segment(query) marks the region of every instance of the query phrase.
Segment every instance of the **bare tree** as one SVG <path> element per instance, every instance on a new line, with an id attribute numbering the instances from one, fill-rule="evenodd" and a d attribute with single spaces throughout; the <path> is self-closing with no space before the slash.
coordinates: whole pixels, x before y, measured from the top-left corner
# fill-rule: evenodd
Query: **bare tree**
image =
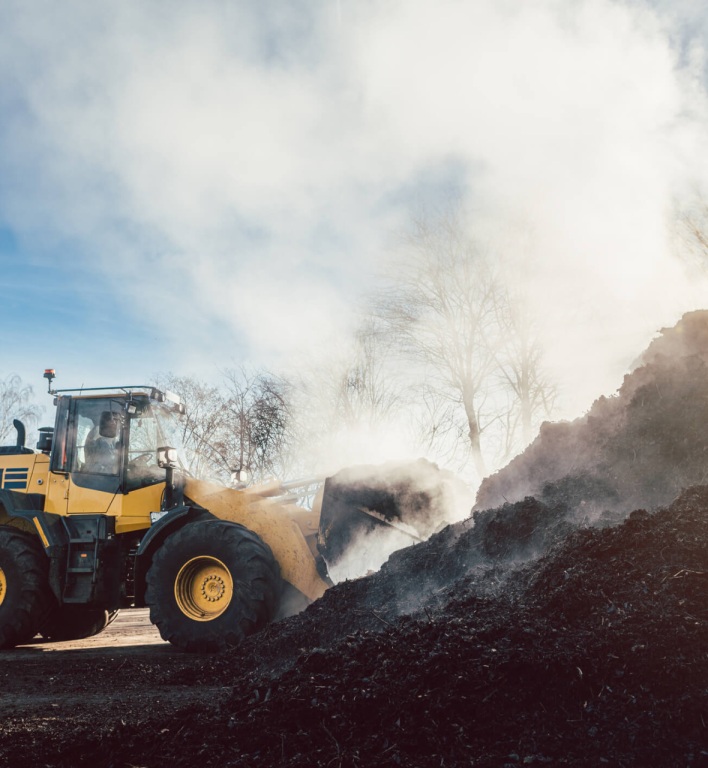
<path id="1" fill-rule="evenodd" d="M 349 426 L 372 425 L 387 419 L 400 402 L 400 393 L 387 370 L 386 363 L 390 351 L 391 343 L 376 317 L 371 316 L 364 319 L 355 335 L 351 356 L 345 359 L 337 375 L 334 388 L 335 416 Z"/>
<path id="2" fill-rule="evenodd" d="M 397 421 L 402 405 L 401 383 L 392 377 L 388 362 L 391 356 L 393 343 L 377 317 L 363 315 L 355 333 L 324 360 L 318 356 L 300 360 L 300 364 L 290 380 L 289 415 L 287 430 L 287 469 L 289 476 L 314 476 L 336 471 L 344 464 L 368 461 L 366 445 L 375 442 L 377 450 L 382 436 L 392 430 L 397 434 L 400 425 Z"/>
<path id="3" fill-rule="evenodd" d="M 224 408 L 223 450 L 234 469 L 246 469 L 258 479 L 281 474 L 287 464 L 290 445 L 291 384 L 285 379 L 267 372 L 255 372 L 241 368 L 226 371 L 224 375 L 226 388 Z"/>
<path id="4" fill-rule="evenodd" d="M 31 386 L 23 382 L 18 374 L 9 374 L 4 379 L 0 379 L 0 444 L 5 443 L 13 432 L 13 419 L 18 419 L 30 425 L 36 421 L 43 411 L 42 407 L 32 402 L 33 390 Z"/>
<path id="5" fill-rule="evenodd" d="M 428 391 L 460 407 L 464 416 L 471 457 L 478 476 L 483 477 L 487 472 L 482 446 L 482 435 L 487 423 L 485 405 L 490 395 L 495 358 L 489 343 L 491 325 L 495 320 L 495 301 L 498 290 L 497 279 L 483 249 L 466 235 L 457 214 L 453 212 L 435 219 L 421 217 L 415 220 L 411 232 L 405 240 L 402 256 L 396 263 L 388 288 L 384 290 L 378 303 L 378 313 L 400 344 L 404 354 L 418 365 Z"/>
<path id="6" fill-rule="evenodd" d="M 708 263 L 708 203 L 698 192 L 691 203 L 676 210 L 675 217 L 675 232 L 679 247 L 681 257 L 685 259 L 689 264 L 705 267 Z"/>
<path id="7" fill-rule="evenodd" d="M 452 210 L 436 217 L 420 216 L 413 223 L 378 301 L 377 311 L 419 379 L 416 414 L 429 439 L 444 454 L 454 454 L 456 441 L 465 440 L 478 477 L 486 475 L 488 457 L 506 461 L 519 446 L 519 437 L 528 442 L 540 414 L 549 415 L 556 392 L 543 373 L 541 344 L 523 298 L 523 293 L 504 271 L 504 257 L 470 235 L 460 211 Z"/>
<path id="8" fill-rule="evenodd" d="M 284 464 L 288 450 L 289 384 L 286 380 L 266 372 L 254 372 L 243 368 L 224 371 L 222 387 L 204 383 L 190 377 L 168 374 L 161 377 L 158 384 L 179 394 L 187 409 L 183 424 L 183 439 L 190 463 L 189 469 L 198 477 L 212 477 L 228 482 L 233 470 L 246 470 L 258 481 L 278 472 Z"/>
<path id="9" fill-rule="evenodd" d="M 498 374 L 510 395 L 505 427 L 506 443 L 503 458 L 508 458 L 518 446 L 517 438 L 519 433 L 524 446 L 530 442 L 539 417 L 548 418 L 552 411 L 557 392 L 555 385 L 550 381 L 543 367 L 543 351 L 533 318 L 529 314 L 522 293 L 506 284 L 498 289 L 495 296 L 495 321 L 496 337 L 491 346 L 496 361 Z"/>
<path id="10" fill-rule="evenodd" d="M 214 472 L 217 468 L 223 470 L 228 462 L 219 445 L 224 422 L 224 398 L 217 387 L 188 376 L 177 376 L 171 373 L 160 375 L 156 382 L 157 386 L 174 392 L 179 395 L 186 408 L 186 414 L 182 419 L 183 430 L 182 435 L 183 445 L 187 453 L 190 471 L 197 477 L 204 477 Z"/>
<path id="11" fill-rule="evenodd" d="M 428 455 L 433 455 L 446 466 L 459 465 L 460 447 L 466 445 L 469 439 L 467 426 L 464 419 L 460 419 L 460 411 L 459 398 L 452 393 L 448 396 L 443 395 L 437 387 L 424 383 L 413 390 L 415 407 L 410 407 L 409 411 L 414 435 Z M 469 455 L 469 451 L 463 450 L 462 454 L 465 462 Z"/>

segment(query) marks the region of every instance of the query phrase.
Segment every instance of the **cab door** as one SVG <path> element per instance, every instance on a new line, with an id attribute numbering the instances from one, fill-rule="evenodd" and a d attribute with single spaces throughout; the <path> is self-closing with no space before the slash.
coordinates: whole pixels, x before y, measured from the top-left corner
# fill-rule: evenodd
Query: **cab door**
<path id="1" fill-rule="evenodd" d="M 51 450 L 49 471 L 46 486 L 45 511 L 55 514 L 66 515 L 67 511 L 69 483 L 68 440 L 68 428 L 71 397 L 65 396 L 58 396 L 55 401 L 57 408 L 55 426 Z"/>
<path id="2" fill-rule="evenodd" d="M 60 514 L 102 514 L 119 515 L 122 502 L 123 490 L 121 481 L 124 461 L 124 401 L 114 397 L 90 397 L 86 398 L 61 398 L 57 418 L 56 440 L 53 452 L 47 501 L 48 511 L 54 511 Z"/>

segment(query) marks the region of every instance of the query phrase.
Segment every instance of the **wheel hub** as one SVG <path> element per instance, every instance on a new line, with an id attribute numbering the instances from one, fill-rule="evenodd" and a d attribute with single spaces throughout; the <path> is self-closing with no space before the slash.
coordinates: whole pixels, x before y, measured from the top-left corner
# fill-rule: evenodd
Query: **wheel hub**
<path id="1" fill-rule="evenodd" d="M 3 602 L 7 589 L 7 583 L 6 578 L 4 572 L 2 568 L 0 568 L 0 606 Z"/>
<path id="2" fill-rule="evenodd" d="M 224 580 L 221 576 L 212 574 L 203 581 L 201 591 L 204 599 L 210 602 L 216 602 L 222 598 L 226 591 L 226 585 Z"/>
<path id="3" fill-rule="evenodd" d="M 190 560 L 182 566 L 175 580 L 175 599 L 180 610 L 188 617 L 197 621 L 211 621 L 221 615 L 228 607 L 233 596 L 233 581 L 230 571 L 222 561 L 210 556 L 200 556 Z"/>

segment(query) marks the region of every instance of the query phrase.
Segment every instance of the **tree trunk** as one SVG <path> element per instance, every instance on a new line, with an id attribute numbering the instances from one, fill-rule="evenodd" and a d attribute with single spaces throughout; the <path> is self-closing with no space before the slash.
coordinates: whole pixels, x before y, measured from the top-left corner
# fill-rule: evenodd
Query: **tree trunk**
<path id="1" fill-rule="evenodd" d="M 465 401 L 465 407 L 468 424 L 468 433 L 470 444 L 472 459 L 480 480 L 486 478 L 486 469 L 481 446 L 481 436 L 476 414 L 472 406 Z"/>

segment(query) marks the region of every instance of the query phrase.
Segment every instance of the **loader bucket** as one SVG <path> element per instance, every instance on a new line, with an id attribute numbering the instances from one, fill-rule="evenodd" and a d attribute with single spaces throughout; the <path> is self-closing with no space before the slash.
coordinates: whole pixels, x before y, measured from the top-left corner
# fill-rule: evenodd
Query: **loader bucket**
<path id="1" fill-rule="evenodd" d="M 330 569 L 337 566 L 343 558 L 348 557 L 367 536 L 382 528 L 396 529 L 401 535 L 397 536 L 398 548 L 423 541 L 445 525 L 468 515 L 471 507 L 471 495 L 462 482 L 450 473 L 440 469 L 434 464 L 422 459 L 414 462 L 396 463 L 350 467 L 326 479 L 323 491 L 318 538 L 318 549 Z M 459 511 L 461 498 L 463 513 Z"/>

